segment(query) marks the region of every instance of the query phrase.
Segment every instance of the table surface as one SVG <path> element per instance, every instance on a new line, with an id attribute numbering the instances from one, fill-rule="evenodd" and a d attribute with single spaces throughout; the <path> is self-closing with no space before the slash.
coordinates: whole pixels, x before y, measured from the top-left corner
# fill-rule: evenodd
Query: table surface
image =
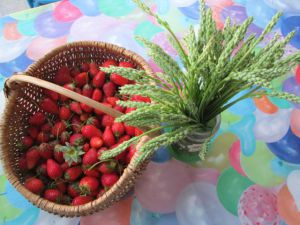
<path id="1" fill-rule="evenodd" d="M 278 190 L 287 183 L 291 196 L 299 196 L 292 186 L 299 177 L 299 165 L 285 162 L 289 161 L 272 151 L 269 142 L 282 144 L 282 140 L 295 140 L 296 146 L 300 147 L 299 129 L 299 106 L 274 98 L 265 98 L 260 100 L 246 99 L 222 114 L 221 128 L 214 138 L 206 161 L 193 166 L 184 165 L 173 159 L 167 150 L 161 149 L 150 164 L 147 170 L 136 186 L 134 195 L 107 210 L 85 218 L 61 218 L 45 212 L 32 205 L 17 192 L 7 180 L 0 165 L 0 225 L 60 225 L 86 224 L 125 225 L 185 225 L 284 224 L 283 220 L 291 221 L 287 214 L 290 213 L 299 217 L 298 211 L 284 213 L 282 207 L 286 198 L 281 198 L 283 192 Z M 173 57 L 178 60 L 177 54 L 167 41 L 167 36 L 164 30 L 157 25 L 153 18 L 146 16 L 129 0 L 69 0 L 12 14 L 0 19 L 0 86 L 14 72 L 23 71 L 31 64 L 53 49 L 67 42 L 90 40 L 110 42 L 131 49 L 144 57 L 155 70 L 159 70 L 140 45 L 134 39 L 134 35 L 140 35 L 159 44 Z M 285 1 L 277 0 L 207 0 L 207 5 L 212 8 L 218 27 L 222 28 L 226 17 L 230 16 L 235 23 L 240 23 L 249 16 L 254 16 L 254 22 L 250 28 L 250 32 L 261 33 L 268 20 L 279 10 L 284 10 L 284 16 L 274 31 L 284 35 L 290 30 L 298 27 L 297 34 L 287 48 L 286 54 L 297 52 L 300 45 L 299 23 L 300 7 L 292 0 Z M 174 30 L 180 37 L 191 25 L 198 28 L 198 3 L 194 0 L 151 0 L 151 8 L 171 23 Z M 289 75 L 272 83 L 276 89 L 281 89 L 288 85 L 293 86 L 293 91 L 300 87 L 295 81 L 294 75 L 292 71 Z M 3 111 L 5 99 L 1 90 L 0 97 L 0 110 Z M 293 205 L 297 204 L 296 198 L 290 198 Z M 265 44 L 273 36 L 266 37 Z M 284 144 L 289 145 L 289 141 Z"/>

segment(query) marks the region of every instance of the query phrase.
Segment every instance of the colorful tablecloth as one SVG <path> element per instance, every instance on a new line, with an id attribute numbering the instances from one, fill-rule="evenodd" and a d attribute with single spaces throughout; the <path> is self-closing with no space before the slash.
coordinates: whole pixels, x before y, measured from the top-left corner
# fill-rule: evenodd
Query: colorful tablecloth
<path id="1" fill-rule="evenodd" d="M 300 107 L 283 100 L 265 97 L 260 99 L 249 99 L 242 101 L 222 114 L 221 129 L 214 138 L 207 160 L 192 167 L 173 160 L 167 149 L 160 149 L 135 188 L 135 197 L 130 197 L 109 209 L 89 217 L 68 219 L 49 214 L 35 207 L 28 202 L 9 184 L 0 167 L 0 224 L 11 225 L 77 225 L 79 221 L 83 225 L 220 225 L 233 225 L 237 224 L 252 225 L 272 225 L 283 224 L 300 225 Z M 32 63 L 56 47 L 68 42 L 83 40 L 96 40 L 114 43 L 135 51 L 144 57 L 155 70 L 159 70 L 146 55 L 144 50 L 134 39 L 134 35 L 139 35 L 158 43 L 174 58 L 178 58 L 173 48 L 168 44 L 166 34 L 151 17 L 145 15 L 129 0 L 65 0 L 58 3 L 13 14 L 0 19 L 0 82 L 2 88 L 4 80 L 14 72 L 24 70 Z M 223 25 L 226 17 L 230 16 L 235 23 L 240 23 L 249 16 L 253 16 L 254 20 L 249 32 L 262 33 L 262 28 L 279 9 L 285 13 L 274 31 L 284 36 L 295 28 L 296 34 L 287 49 L 286 54 L 297 51 L 300 47 L 300 3 L 294 0 L 206 0 L 208 6 L 212 7 L 214 17 L 220 29 Z M 191 25 L 197 27 L 199 17 L 197 0 L 151 0 L 151 8 L 172 24 L 174 29 L 179 37 Z M 295 71 L 283 78 L 272 83 L 276 89 L 280 89 L 300 95 L 300 84 L 296 80 Z M 5 100 L 1 91 L 0 106 L 2 112 Z M 265 41 L 270 40 L 270 35 Z"/>

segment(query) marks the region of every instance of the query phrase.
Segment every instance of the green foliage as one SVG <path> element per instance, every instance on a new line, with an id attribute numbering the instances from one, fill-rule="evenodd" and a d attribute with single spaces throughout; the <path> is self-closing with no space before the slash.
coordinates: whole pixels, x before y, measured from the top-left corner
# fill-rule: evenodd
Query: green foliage
<path id="1" fill-rule="evenodd" d="M 149 55 L 164 72 L 151 76 L 144 71 L 126 68 L 109 67 L 111 68 L 100 68 L 107 73 L 116 72 L 138 83 L 137 84 L 122 86 L 120 93 L 126 95 L 140 95 L 150 97 L 153 103 L 141 103 L 129 101 L 128 102 L 120 101 L 119 105 L 138 109 L 117 119 L 117 121 L 144 128 L 145 133 L 126 142 L 103 155 L 102 159 L 114 156 L 121 152 L 134 142 L 138 142 L 143 135 L 153 135 L 153 138 L 140 148 L 141 155 L 137 162 L 152 154 L 159 146 L 168 145 L 185 138 L 189 134 L 195 131 L 211 131 L 215 125 L 216 117 L 225 110 L 243 99 L 256 96 L 267 95 L 286 99 L 290 101 L 300 102 L 300 97 L 287 93 L 274 90 L 270 81 L 284 75 L 300 62 L 300 52 L 283 58 L 285 47 L 295 33 L 291 32 L 282 42 L 277 34 L 267 46 L 257 51 L 257 47 L 271 31 L 279 20 L 281 13 L 276 14 L 258 38 L 253 34 L 246 37 L 246 32 L 254 18 L 249 18 L 240 25 L 232 24 L 230 18 L 227 18 L 223 30 L 218 29 L 212 15 L 211 9 L 206 9 L 204 0 L 200 0 L 200 12 L 201 16 L 200 27 L 197 33 L 192 26 L 181 43 L 171 29 L 169 24 L 151 11 L 149 7 L 140 0 L 133 0 L 142 10 L 156 19 L 159 24 L 169 32 L 169 41 L 177 52 L 183 64 L 183 68 L 158 45 L 140 37 L 136 38 L 143 43 Z M 233 102 L 227 102 L 238 93 L 245 90 L 249 91 Z M 203 146 L 200 156 L 203 160 L 209 144 L 208 140 Z M 153 133 L 169 127 L 170 132 L 158 135 Z M 152 129 L 148 127 L 156 127 Z"/>

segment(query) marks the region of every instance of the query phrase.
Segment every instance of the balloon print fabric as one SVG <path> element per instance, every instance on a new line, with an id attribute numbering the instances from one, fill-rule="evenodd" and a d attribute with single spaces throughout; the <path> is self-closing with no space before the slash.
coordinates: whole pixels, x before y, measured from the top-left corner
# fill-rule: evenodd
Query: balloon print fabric
<path id="1" fill-rule="evenodd" d="M 94 224 L 101 225 L 258 225 L 300 225 L 300 105 L 276 98 L 263 96 L 260 98 L 246 99 L 233 106 L 221 115 L 222 119 L 221 128 L 213 139 L 206 161 L 196 163 L 172 154 L 173 150 L 167 147 L 159 149 L 133 191 L 127 198 L 108 209 L 90 216 L 70 219 L 58 217 L 47 213 L 33 206 L 13 188 L 0 167 L 0 225 L 75 225 L 79 224 L 86 225 Z M 144 14 L 129 0 L 64 0 L 57 3 L 12 14 L 0 19 L 0 82 L 2 89 L 4 80 L 15 72 L 23 71 L 31 64 L 55 48 L 68 42 L 87 40 L 110 42 L 125 47 L 143 56 L 156 71 L 160 70 L 149 58 L 141 45 L 133 38 L 136 34 L 160 44 L 173 58 L 178 59 L 176 52 L 168 42 L 166 32 L 158 26 L 154 19 Z M 300 3 L 295 0 L 206 0 L 207 6 L 211 7 L 218 27 L 222 29 L 226 18 L 230 16 L 235 23 L 240 24 L 249 16 L 255 17 L 248 33 L 261 34 L 263 28 L 277 11 L 282 11 L 283 15 L 271 35 L 264 40 L 265 45 L 277 32 L 283 38 L 292 30 L 296 30 L 296 35 L 290 42 L 285 54 L 287 55 L 300 50 Z M 179 38 L 191 26 L 198 27 L 199 12 L 197 0 L 147 0 L 153 10 L 169 21 Z M 300 95 L 300 66 L 282 79 L 273 82 L 273 88 Z M 0 110 L 3 110 L 5 99 L 2 91 L 0 97 Z M 242 93 L 230 100 L 237 99 Z M 176 159 L 187 162 L 182 163 Z"/>

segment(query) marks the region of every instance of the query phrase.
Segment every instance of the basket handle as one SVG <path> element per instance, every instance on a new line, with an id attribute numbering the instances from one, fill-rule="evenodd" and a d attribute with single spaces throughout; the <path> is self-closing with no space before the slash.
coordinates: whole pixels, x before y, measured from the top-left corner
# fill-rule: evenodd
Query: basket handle
<path id="1" fill-rule="evenodd" d="M 30 83 L 40 87 L 45 88 L 58 93 L 62 95 L 66 96 L 74 100 L 85 104 L 93 108 L 101 111 L 113 117 L 119 117 L 124 114 L 116 110 L 98 102 L 92 99 L 60 86 L 50 82 L 31 76 L 27 75 L 26 73 L 20 72 L 15 74 L 9 78 L 5 81 L 5 92 L 7 96 L 11 90 L 15 90 L 19 88 L 20 88 L 22 82 Z"/>

